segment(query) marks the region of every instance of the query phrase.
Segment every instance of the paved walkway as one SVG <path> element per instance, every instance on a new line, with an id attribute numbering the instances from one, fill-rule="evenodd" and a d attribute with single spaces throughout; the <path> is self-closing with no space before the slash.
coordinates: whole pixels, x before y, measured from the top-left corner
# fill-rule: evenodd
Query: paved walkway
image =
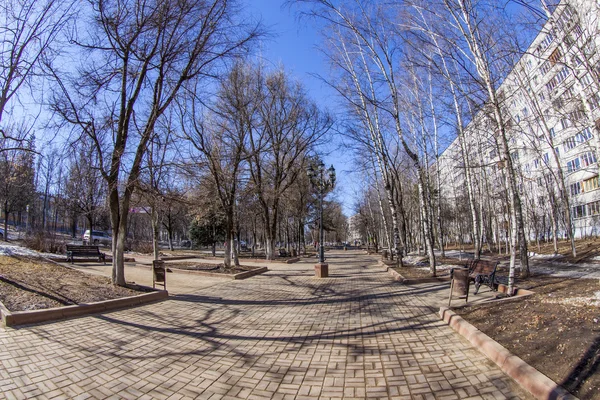
<path id="1" fill-rule="evenodd" d="M 0 329 L 0 398 L 106 398 L 293 399 L 467 399 L 529 398 L 492 363 L 437 318 L 429 304 L 446 296 L 447 288 L 434 285 L 407 287 L 393 282 L 382 268 L 373 266 L 374 258 L 351 252 L 330 254 L 330 279 L 313 278 L 312 260 L 290 265 L 271 264 L 269 273 L 246 280 L 214 282 L 192 293 L 180 294 L 167 301 L 132 309 L 16 329 Z"/>

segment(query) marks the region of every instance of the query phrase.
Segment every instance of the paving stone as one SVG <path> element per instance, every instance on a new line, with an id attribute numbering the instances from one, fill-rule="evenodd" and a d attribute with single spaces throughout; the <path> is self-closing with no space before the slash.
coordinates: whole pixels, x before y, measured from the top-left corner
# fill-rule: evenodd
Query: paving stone
<path id="1" fill-rule="evenodd" d="M 478 398 L 482 399 L 529 398 L 515 383 L 436 316 L 434 305 L 447 295 L 447 288 L 430 285 L 404 286 L 392 281 L 383 268 L 372 266 L 374 258 L 352 252 L 329 253 L 330 278 L 314 278 L 313 259 L 290 265 L 269 264 L 270 272 L 244 280 L 201 285 L 196 291 L 187 291 L 162 302 L 124 310 L 15 329 L 0 328 L 0 398 L 62 398 L 267 399 L 440 399 Z"/>

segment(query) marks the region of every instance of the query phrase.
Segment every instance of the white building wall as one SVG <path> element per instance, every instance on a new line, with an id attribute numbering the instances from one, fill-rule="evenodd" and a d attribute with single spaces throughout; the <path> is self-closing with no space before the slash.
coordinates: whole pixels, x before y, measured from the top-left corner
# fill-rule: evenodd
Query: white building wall
<path id="1" fill-rule="evenodd" d="M 600 68 L 600 2 L 585 0 L 568 0 L 560 3 L 553 15 L 552 21 L 547 23 L 525 54 L 505 79 L 498 91 L 503 100 L 503 108 L 506 120 L 510 119 L 509 140 L 515 166 L 521 175 L 519 187 L 525 213 L 526 204 L 535 204 L 537 216 L 542 218 L 549 208 L 548 184 L 558 194 L 559 188 L 552 176 L 556 176 L 558 168 L 562 168 L 570 200 L 576 237 L 600 234 L 600 190 L 598 186 L 598 139 L 595 125 L 600 119 L 600 74 L 590 74 L 585 64 L 592 64 L 594 68 Z M 442 196 L 448 199 L 457 199 L 457 191 L 464 193 L 464 168 L 469 167 L 477 177 L 483 173 L 493 185 L 491 196 L 496 187 L 499 191 L 502 186 L 498 155 L 493 138 L 493 125 L 481 111 L 466 128 L 465 138 L 470 157 L 469 165 L 465 166 L 457 138 L 440 157 L 440 172 L 444 186 Z M 560 165 L 556 164 L 551 152 L 558 152 Z M 581 98 L 587 99 L 588 108 L 582 105 Z M 550 132 L 551 144 L 544 133 Z M 526 216 L 530 224 L 532 217 Z"/>

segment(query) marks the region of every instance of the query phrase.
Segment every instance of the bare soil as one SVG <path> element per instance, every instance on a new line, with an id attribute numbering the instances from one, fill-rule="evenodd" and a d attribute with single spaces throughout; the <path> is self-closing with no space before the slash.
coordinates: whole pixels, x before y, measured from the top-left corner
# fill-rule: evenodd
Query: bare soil
<path id="1" fill-rule="evenodd" d="M 241 266 L 237 267 L 226 268 L 224 264 L 212 264 L 208 263 L 188 262 L 183 262 L 173 261 L 171 262 L 166 262 L 164 267 L 171 268 L 189 270 L 204 271 L 214 273 L 228 274 L 231 275 L 244 272 L 251 271 L 260 267 Z"/>
<path id="2" fill-rule="evenodd" d="M 0 300 L 9 311 L 25 311 L 58 307 L 70 305 L 100 301 L 138 295 L 149 290 L 138 286 L 124 287 L 113 285 L 108 278 L 88 274 L 39 259 L 35 258 L 8 256 L 0 256 Z"/>
<path id="3" fill-rule="evenodd" d="M 561 256 L 561 261 L 573 263 L 588 262 L 600 262 L 593 257 L 600 257 L 600 237 L 589 237 L 591 238 L 579 239 L 575 242 L 576 252 L 576 257 L 572 255 L 570 240 L 559 240 L 558 245 L 557 254 Z M 552 241 L 546 242 L 541 241 L 538 246 L 537 242 L 528 243 L 528 251 L 543 254 L 550 255 L 555 253 L 554 249 L 554 245 Z M 504 248 L 501 256 L 496 252 L 491 253 L 485 249 L 483 255 L 501 259 L 509 260 Z M 473 248 L 468 246 L 464 247 L 452 246 L 447 246 L 446 250 L 462 250 L 468 252 L 473 252 Z"/>
<path id="4" fill-rule="evenodd" d="M 402 267 L 398 267 L 396 261 L 383 260 L 383 263 L 393 268 L 401 275 L 405 278 L 410 279 L 429 278 L 431 277 L 431 273 L 428 267 L 428 261 L 423 257 L 423 261 L 418 264 L 411 264 L 407 262 L 404 262 Z M 447 266 L 451 265 L 464 266 L 466 261 L 459 260 L 454 258 L 441 258 L 437 257 L 435 261 L 441 265 Z M 449 277 L 450 272 L 450 268 L 439 268 L 437 271 L 436 276 L 441 278 L 445 277 Z"/>
<path id="5" fill-rule="evenodd" d="M 600 363 L 600 281 L 593 279 L 569 279 L 544 276 L 533 276 L 525 280 L 520 280 L 519 287 L 526 288 L 535 292 L 533 296 L 508 302 L 494 302 L 487 304 L 460 308 L 455 311 L 472 324 L 505 347 L 510 351 L 581 399 L 600 399 L 600 374 L 598 370 Z"/>
<path id="6" fill-rule="evenodd" d="M 600 399 L 600 302 L 600 281 L 595 279 L 558 278 L 545 275 L 534 275 L 525 279 L 517 279 L 517 286 L 535 292 L 532 296 L 506 301 L 498 301 L 472 306 L 465 306 L 454 310 L 470 323 L 547 376 L 582 400 Z M 577 241 L 578 255 L 577 260 L 569 254 L 570 246 L 569 242 L 562 242 L 559 248 L 563 253 L 564 261 L 571 262 L 580 261 L 598 255 L 598 247 L 592 248 L 597 240 Z M 415 265 L 406 264 L 394 269 L 406 278 L 413 279 L 431 277 L 428 269 L 419 264 Z M 438 259 L 440 264 L 453 265 L 464 265 L 464 261 L 450 258 Z M 506 267 L 499 267 L 498 274 L 507 276 L 508 272 Z M 549 244 L 540 250 L 553 253 L 553 246 Z M 439 271 L 438 276 L 447 275 L 450 270 Z M 500 260 L 496 255 L 493 259 Z"/>

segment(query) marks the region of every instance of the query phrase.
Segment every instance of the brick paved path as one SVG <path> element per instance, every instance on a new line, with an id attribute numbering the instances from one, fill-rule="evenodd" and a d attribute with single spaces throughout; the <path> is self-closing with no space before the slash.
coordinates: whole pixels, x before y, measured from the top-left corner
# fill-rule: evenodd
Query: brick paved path
<path id="1" fill-rule="evenodd" d="M 241 281 L 228 281 L 160 303 L 123 311 L 16 329 L 0 329 L 0 398 L 99 398 L 314 399 L 366 398 L 403 399 L 528 398 L 500 370 L 438 319 L 427 304 L 434 294 L 428 288 L 412 289 L 394 283 L 381 268 L 367 265 L 372 258 L 340 252 L 329 259 L 331 279 L 313 278 L 312 261 L 286 266 L 273 266 L 268 274 Z"/>

